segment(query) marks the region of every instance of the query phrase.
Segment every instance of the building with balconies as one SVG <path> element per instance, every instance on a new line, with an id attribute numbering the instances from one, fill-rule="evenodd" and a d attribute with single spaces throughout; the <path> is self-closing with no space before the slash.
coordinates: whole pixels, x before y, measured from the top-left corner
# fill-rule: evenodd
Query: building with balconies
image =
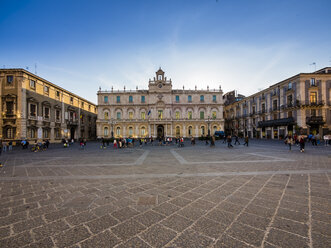
<path id="1" fill-rule="evenodd" d="M 213 90 L 198 90 L 196 86 L 194 90 L 186 89 L 172 89 L 172 81 L 166 78 L 163 71 L 159 68 L 153 80 L 149 79 L 148 90 L 127 90 L 124 86 L 124 90 L 100 90 L 97 92 L 98 98 L 97 138 L 128 137 L 180 137 L 196 137 L 205 136 L 212 134 L 216 131 L 224 130 L 223 107 L 223 101 L 221 88 Z"/>
<path id="2" fill-rule="evenodd" d="M 311 133 L 324 135 L 331 132 L 331 67 L 327 67 L 311 73 L 301 73 L 284 80 L 252 95 L 226 105 L 224 111 L 226 131 L 230 133 L 259 138 L 270 138 L 275 139 L 282 138 L 289 134 L 298 133 L 307 134 Z"/>
<path id="3" fill-rule="evenodd" d="M 97 108 L 94 104 L 52 83 L 24 69 L 0 69 L 0 80 L 1 84 L 0 91 L 1 98 L 0 99 L 1 112 L 0 121 L 0 138 L 7 141 L 17 141 L 25 139 L 30 140 L 36 140 L 47 139 L 53 142 L 60 142 L 62 138 L 75 139 L 83 138 L 88 139 L 94 139 L 96 135 L 96 114 Z"/>

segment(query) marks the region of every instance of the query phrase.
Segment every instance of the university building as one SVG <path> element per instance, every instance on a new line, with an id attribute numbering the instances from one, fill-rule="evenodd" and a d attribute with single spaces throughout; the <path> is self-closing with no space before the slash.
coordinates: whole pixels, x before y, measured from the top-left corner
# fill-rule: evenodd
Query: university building
<path id="1" fill-rule="evenodd" d="M 307 134 L 313 133 L 323 135 L 331 132 L 331 67 L 327 67 L 311 73 L 300 73 L 275 84 L 264 90 L 258 92 L 248 97 L 237 97 L 232 94 L 226 94 L 224 99 L 225 105 L 225 129 L 227 133 L 259 138 L 267 138 L 276 139 L 283 138 L 288 134 L 300 133 Z"/>
<path id="2" fill-rule="evenodd" d="M 222 89 L 212 90 L 198 90 L 195 86 L 195 90 L 176 89 L 172 89 L 172 81 L 166 78 L 163 71 L 159 68 L 153 80 L 149 80 L 148 90 L 125 90 L 112 90 L 108 91 L 99 89 L 97 93 L 98 99 L 97 138 L 126 137 L 177 137 L 181 136 L 186 137 L 196 137 L 205 136 L 213 133 L 218 130 L 224 130 L 223 107 Z"/>
<path id="3" fill-rule="evenodd" d="M 1 81 L 0 94 L 1 113 L 0 120 L 0 139 L 8 141 L 17 141 L 25 139 L 32 141 L 44 139 L 48 139 L 52 142 L 60 142 L 62 138 L 75 139 L 84 138 L 93 140 L 96 136 L 96 132 L 95 128 L 97 108 L 94 104 L 24 69 L 0 69 L 0 83 Z"/>

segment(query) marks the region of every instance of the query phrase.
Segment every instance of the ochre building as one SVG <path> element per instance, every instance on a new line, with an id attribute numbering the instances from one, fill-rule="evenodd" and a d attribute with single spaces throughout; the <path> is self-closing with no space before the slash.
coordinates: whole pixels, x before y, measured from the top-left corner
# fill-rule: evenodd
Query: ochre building
<path id="1" fill-rule="evenodd" d="M 237 97 L 232 94 L 225 94 L 225 118 L 226 122 L 225 127 L 227 133 L 259 138 L 281 139 L 290 134 L 318 134 L 322 137 L 327 134 L 331 134 L 331 67 L 327 67 L 311 73 L 300 73 L 275 84 L 248 97 Z"/>
<path id="2" fill-rule="evenodd" d="M 175 89 L 172 88 L 172 81 L 166 78 L 163 71 L 159 68 L 153 80 L 149 80 L 148 90 L 116 90 L 101 90 L 97 91 L 98 99 L 97 138 L 126 137 L 193 137 L 207 136 L 209 132 L 212 135 L 216 131 L 224 130 L 223 109 L 223 101 L 221 88 L 214 90 L 198 90 L 195 86 L 195 90 Z"/>
<path id="3" fill-rule="evenodd" d="M 50 82 L 24 69 L 0 69 L 0 79 L 1 85 L 0 90 L 1 100 L 0 138 L 5 141 L 19 141 L 25 139 L 32 141 L 37 140 L 47 139 L 53 142 L 60 142 L 62 138 L 75 139 L 83 138 L 88 139 L 95 139 L 96 135 L 95 127 L 97 110 L 96 106 L 92 103 Z"/>

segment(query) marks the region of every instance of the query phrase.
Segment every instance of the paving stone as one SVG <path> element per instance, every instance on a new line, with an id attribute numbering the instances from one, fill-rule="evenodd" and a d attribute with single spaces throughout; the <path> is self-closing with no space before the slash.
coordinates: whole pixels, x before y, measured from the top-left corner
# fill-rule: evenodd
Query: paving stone
<path id="1" fill-rule="evenodd" d="M 257 205 L 251 204 L 245 209 L 245 212 L 251 213 L 257 215 L 258 215 L 265 218 L 271 218 L 274 214 L 275 210 L 273 209 L 265 208 Z"/>
<path id="2" fill-rule="evenodd" d="M 108 230 L 107 230 L 94 236 L 80 243 L 81 247 L 81 248 L 100 247 L 113 247 L 121 242 L 121 241 Z"/>
<path id="3" fill-rule="evenodd" d="M 177 214 L 174 214 L 169 217 L 161 222 L 161 224 L 178 232 L 180 232 L 187 228 L 189 226 L 193 223 L 193 221 L 181 216 Z"/>
<path id="4" fill-rule="evenodd" d="M 233 238 L 228 235 L 225 234 L 218 240 L 214 246 L 214 248 L 247 248 L 252 246 L 248 245 L 241 241 Z"/>
<path id="5" fill-rule="evenodd" d="M 32 229 L 33 228 L 38 227 L 45 224 L 45 221 L 40 217 L 35 217 L 37 218 L 30 219 L 14 224 L 13 229 L 13 230 L 15 233 L 19 233 L 23 231 Z"/>
<path id="6" fill-rule="evenodd" d="M 202 210 L 206 210 L 207 211 L 211 209 L 215 206 L 215 203 L 210 202 L 205 200 L 200 200 L 200 199 L 190 204 L 190 206 L 202 209 Z"/>
<path id="7" fill-rule="evenodd" d="M 279 229 L 285 230 L 285 231 L 300 235 L 308 238 L 308 228 L 309 228 L 307 224 L 296 222 L 294 221 L 281 218 L 275 218 L 275 219 L 272 226 Z"/>
<path id="8" fill-rule="evenodd" d="M 192 201 L 181 197 L 177 197 L 174 199 L 169 201 L 169 203 L 173 204 L 179 207 L 184 207 L 191 203 Z"/>
<path id="9" fill-rule="evenodd" d="M 39 208 L 38 207 L 38 203 L 29 203 L 31 204 L 26 204 L 15 207 L 12 208 L 12 213 L 15 213 L 13 214 L 17 213 L 30 210 L 33 209 Z"/>
<path id="10" fill-rule="evenodd" d="M 87 229 L 83 226 L 76 226 L 54 236 L 54 238 L 55 242 L 58 247 L 66 247 L 72 245 L 90 237 L 90 235 Z"/>
<path id="11" fill-rule="evenodd" d="M 10 235 L 10 227 L 8 226 L 6 227 L 0 227 L 0 239 L 7 237 Z"/>
<path id="12" fill-rule="evenodd" d="M 196 220 L 206 213 L 206 211 L 199 208 L 193 207 L 189 205 L 184 208 L 183 208 L 176 213 L 194 221 L 195 220 Z"/>
<path id="13" fill-rule="evenodd" d="M 272 244 L 282 247 L 297 247 L 304 248 L 309 247 L 308 244 L 308 239 L 301 237 L 297 236 L 297 235 L 286 232 L 276 229 L 274 229 L 272 228 L 266 240 L 266 241 L 271 243 Z"/>
<path id="14" fill-rule="evenodd" d="M 46 214 L 45 215 L 45 219 L 49 222 L 50 222 L 66 217 L 73 215 L 74 215 L 74 212 L 70 209 L 66 208 L 64 209 L 63 209 L 53 212 Z"/>
<path id="15" fill-rule="evenodd" d="M 312 211 L 312 219 L 318 221 L 324 222 L 327 223 L 331 223 L 331 214 L 323 212 Z"/>
<path id="16" fill-rule="evenodd" d="M 205 216 L 210 219 L 218 222 L 224 225 L 229 225 L 235 218 L 236 217 L 235 214 L 229 212 L 218 210 L 220 209 L 215 209 L 211 211 Z"/>
<path id="17" fill-rule="evenodd" d="M 138 237 L 134 237 L 132 238 L 123 244 L 120 245 L 115 248 L 138 248 L 136 247 L 143 248 L 150 248 L 151 246 L 149 245 L 141 239 Z"/>
<path id="18" fill-rule="evenodd" d="M 86 211 L 66 218 L 66 220 L 69 224 L 74 225 L 79 225 L 79 224 L 87 222 L 97 218 L 98 217 L 89 211 Z"/>
<path id="19" fill-rule="evenodd" d="M 166 218 L 166 216 L 158 213 L 152 210 L 150 210 L 146 212 L 145 213 L 140 215 L 136 217 L 134 217 L 134 221 L 135 220 L 144 225 L 148 227 L 149 226 L 158 222 L 159 222 L 165 218 Z"/>
<path id="20" fill-rule="evenodd" d="M 308 220 L 308 215 L 301 212 L 294 211 L 286 209 L 279 208 L 277 212 L 277 216 L 293 220 L 300 222 L 306 223 Z"/>
<path id="21" fill-rule="evenodd" d="M 235 222 L 227 232 L 227 234 L 233 237 L 243 241 L 252 245 L 259 246 L 261 245 L 264 235 L 264 232 L 260 230 L 254 228 L 240 223 L 239 222 Z"/>
<path id="22" fill-rule="evenodd" d="M 242 223 L 259 229 L 266 230 L 271 220 L 272 219 L 265 218 L 257 215 L 251 214 L 244 212 L 238 217 L 237 221 L 238 221 Z"/>
<path id="23" fill-rule="evenodd" d="M 312 224 L 312 231 L 324 235 L 331 237 L 331 223 L 327 223 L 318 221 L 314 221 L 313 219 Z"/>
<path id="24" fill-rule="evenodd" d="M 179 210 L 180 208 L 172 204 L 168 203 L 164 203 L 152 209 L 155 211 L 164 215 L 169 215 Z"/>
<path id="25" fill-rule="evenodd" d="M 44 214 L 56 211 L 56 209 L 54 205 L 47 205 L 49 206 L 45 206 L 40 208 L 29 210 L 29 217 L 35 217 L 40 216 Z"/>
<path id="26" fill-rule="evenodd" d="M 47 238 L 40 240 L 36 242 L 29 244 L 31 245 L 26 246 L 26 248 L 33 248 L 48 247 L 54 247 L 54 244 L 51 238 L 47 237 Z"/>
<path id="27" fill-rule="evenodd" d="M 145 229 L 145 227 L 141 224 L 136 221 L 132 220 L 128 220 L 110 229 L 112 230 L 112 231 L 115 235 L 123 240 L 125 240 L 129 239 L 139 233 Z"/>
<path id="28" fill-rule="evenodd" d="M 21 212 L 14 214 L 4 217 L 0 218 L 0 226 L 4 226 L 15 223 L 21 221 L 26 220 L 27 218 L 27 213 L 25 212 Z"/>
<path id="29" fill-rule="evenodd" d="M 140 235 L 141 238 L 149 244 L 153 246 L 154 247 L 163 247 L 174 238 L 176 237 L 176 232 L 173 231 L 166 228 L 161 225 L 155 225 L 147 230 L 141 234 Z"/>
<path id="30" fill-rule="evenodd" d="M 223 201 L 225 202 L 221 202 L 217 207 L 217 209 L 219 209 L 223 211 L 223 210 L 229 212 L 236 214 L 238 214 L 243 210 L 244 206 L 235 204 L 229 202 Z"/>
<path id="31" fill-rule="evenodd" d="M 32 229 L 32 231 L 33 235 L 36 240 L 40 240 L 46 237 L 51 236 L 67 229 L 69 229 L 69 227 L 63 220 L 59 220 L 42 226 L 37 228 Z"/>
<path id="32" fill-rule="evenodd" d="M 172 242 L 175 246 L 176 247 L 184 247 L 197 248 L 206 247 L 212 243 L 212 239 L 202 235 L 190 229 L 185 231 L 181 234 Z"/>
<path id="33" fill-rule="evenodd" d="M 116 225 L 118 222 L 116 219 L 109 215 L 104 215 L 99 218 L 94 220 L 87 223 L 86 224 L 89 228 L 92 233 L 97 233 L 109 228 Z"/>
<path id="34" fill-rule="evenodd" d="M 0 247 L 8 248 L 21 247 L 25 245 L 29 244 L 33 242 L 33 240 L 29 232 L 27 231 L 11 237 L 3 239 L 0 239 Z"/>
<path id="35" fill-rule="evenodd" d="M 313 246 L 313 247 L 324 248 L 330 248 L 331 246 L 331 237 L 325 236 L 318 233 L 313 232 L 312 234 Z"/>
<path id="36" fill-rule="evenodd" d="M 112 216 L 113 216 L 117 219 L 121 221 L 124 221 L 140 213 L 132 208 L 128 207 L 125 208 L 121 209 L 116 211 L 112 213 L 111 212 Z"/>
<path id="37" fill-rule="evenodd" d="M 9 208 L 2 209 L 0 208 L 1 209 L 0 214 L 0 218 L 3 217 L 4 217 L 8 216 L 10 212 Z"/>
<path id="38" fill-rule="evenodd" d="M 110 205 L 106 205 L 99 207 L 96 208 L 91 210 L 91 213 L 95 214 L 96 216 L 100 216 L 99 217 L 104 215 L 107 214 L 111 213 L 119 209 L 118 207 L 111 204 Z"/>

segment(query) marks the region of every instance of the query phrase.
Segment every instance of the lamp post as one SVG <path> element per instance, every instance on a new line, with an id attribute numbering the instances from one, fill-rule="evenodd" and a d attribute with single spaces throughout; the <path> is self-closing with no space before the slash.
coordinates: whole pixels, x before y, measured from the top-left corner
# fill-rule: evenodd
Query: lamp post
<path id="1" fill-rule="evenodd" d="M 113 131 L 114 121 L 112 117 L 111 120 L 111 138 L 114 138 L 114 131 L 113 133 L 114 129 Z"/>
<path id="2" fill-rule="evenodd" d="M 208 137 L 210 137 L 210 119 L 209 115 L 207 120 L 208 130 Z"/>

